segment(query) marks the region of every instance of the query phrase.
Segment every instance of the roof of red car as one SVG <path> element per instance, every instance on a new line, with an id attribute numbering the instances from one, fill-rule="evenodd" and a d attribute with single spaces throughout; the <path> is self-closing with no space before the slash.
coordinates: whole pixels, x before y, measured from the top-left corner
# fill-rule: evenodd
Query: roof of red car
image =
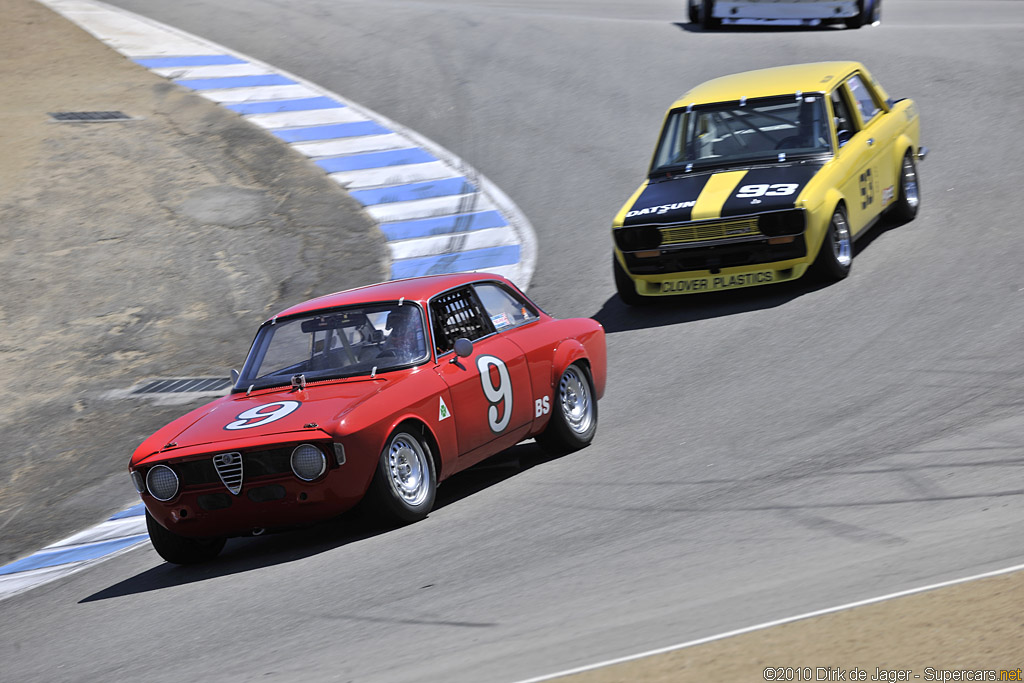
<path id="1" fill-rule="evenodd" d="M 279 312 L 275 317 L 283 317 L 317 310 L 370 302 L 397 300 L 402 298 L 423 303 L 439 292 L 471 282 L 486 280 L 494 280 L 509 283 L 507 279 L 499 275 L 491 273 L 455 273 L 394 280 L 343 291 L 315 298 L 296 305 Z"/>

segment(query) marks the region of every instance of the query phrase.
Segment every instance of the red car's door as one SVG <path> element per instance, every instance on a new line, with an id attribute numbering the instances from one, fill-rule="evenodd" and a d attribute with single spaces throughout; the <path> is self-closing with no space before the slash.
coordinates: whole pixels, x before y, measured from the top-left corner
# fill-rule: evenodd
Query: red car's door
<path id="1" fill-rule="evenodd" d="M 517 345 L 494 331 L 494 325 L 469 286 L 443 293 L 431 301 L 430 307 L 438 358 L 436 370 L 449 387 L 451 403 L 447 408 L 456 423 L 459 456 L 476 461 L 517 443 L 529 430 L 533 417 L 533 410 L 529 371 L 524 353 Z M 454 340 L 463 336 L 474 342 L 473 354 L 461 359 L 453 353 Z"/>

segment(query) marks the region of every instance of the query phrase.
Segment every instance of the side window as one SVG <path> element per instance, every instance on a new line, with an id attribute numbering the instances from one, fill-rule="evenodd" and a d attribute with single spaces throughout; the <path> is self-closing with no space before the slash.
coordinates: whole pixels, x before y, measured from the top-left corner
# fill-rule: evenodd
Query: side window
<path id="1" fill-rule="evenodd" d="M 537 318 L 538 314 L 534 307 L 518 295 L 495 283 L 482 283 L 474 286 L 477 294 L 494 327 L 497 331 L 516 326 Z"/>
<path id="2" fill-rule="evenodd" d="M 857 124 L 852 115 L 846 100 L 845 94 L 837 90 L 831 93 L 831 100 L 835 122 L 835 127 L 837 132 L 846 131 L 850 137 L 857 132 Z"/>
<path id="3" fill-rule="evenodd" d="M 861 119 L 865 125 L 879 113 L 880 109 L 875 101 L 871 91 L 859 75 L 853 75 L 846 83 L 855 104 L 860 111 Z"/>
<path id="4" fill-rule="evenodd" d="M 439 355 L 452 349 L 456 339 L 463 337 L 474 340 L 492 333 L 494 329 L 488 317 L 470 287 L 464 287 L 443 294 L 432 300 L 430 305 L 436 350 Z"/>

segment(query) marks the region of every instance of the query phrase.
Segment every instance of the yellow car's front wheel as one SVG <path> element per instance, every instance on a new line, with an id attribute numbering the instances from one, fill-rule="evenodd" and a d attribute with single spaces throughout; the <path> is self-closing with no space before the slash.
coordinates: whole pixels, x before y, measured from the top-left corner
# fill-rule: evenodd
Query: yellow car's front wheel
<path id="1" fill-rule="evenodd" d="M 641 306 L 649 303 L 650 297 L 645 297 L 637 293 L 636 287 L 634 282 L 619 263 L 613 254 L 613 270 L 615 283 L 618 295 L 623 302 L 630 306 Z"/>
<path id="2" fill-rule="evenodd" d="M 911 150 L 907 150 L 902 161 L 900 173 L 899 195 L 892 209 L 893 217 L 902 222 L 909 222 L 916 217 L 920 201 L 918 181 L 915 162 Z"/>
<path id="3" fill-rule="evenodd" d="M 845 210 L 840 204 L 835 210 L 829 224 L 827 232 L 820 246 L 818 254 L 812 267 L 814 275 L 819 279 L 826 281 L 838 281 L 848 276 L 852 265 L 853 243 Z"/>

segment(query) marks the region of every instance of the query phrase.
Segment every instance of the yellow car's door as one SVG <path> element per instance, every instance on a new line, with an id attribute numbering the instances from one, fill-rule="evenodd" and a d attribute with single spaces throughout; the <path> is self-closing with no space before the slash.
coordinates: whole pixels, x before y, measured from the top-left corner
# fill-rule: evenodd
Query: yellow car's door
<path id="1" fill-rule="evenodd" d="M 856 179 L 857 185 L 856 194 L 844 192 L 855 207 L 851 207 L 851 231 L 856 235 L 874 222 L 880 215 L 886 203 L 890 200 L 895 179 L 895 169 L 887 160 L 892 157 L 891 147 L 895 134 L 894 128 L 896 124 L 886 115 L 881 102 L 864 77 L 856 73 L 847 78 L 839 91 L 850 107 L 852 116 L 858 120 L 858 132 L 851 138 L 850 145 L 855 143 L 862 156 Z"/>

